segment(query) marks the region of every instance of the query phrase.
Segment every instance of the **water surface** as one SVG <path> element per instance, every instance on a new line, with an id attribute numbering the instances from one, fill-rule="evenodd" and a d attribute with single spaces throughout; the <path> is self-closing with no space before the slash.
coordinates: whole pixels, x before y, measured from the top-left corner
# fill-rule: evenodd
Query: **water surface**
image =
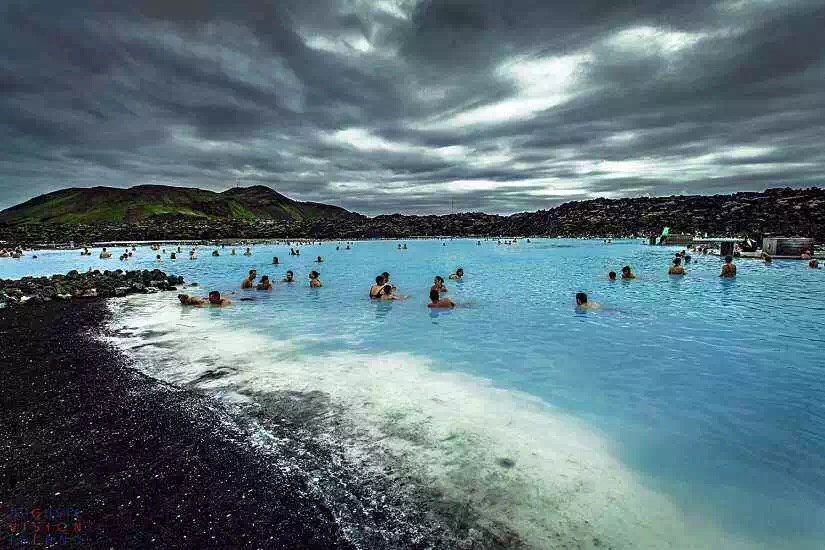
<path id="1" fill-rule="evenodd" d="M 607 542 L 620 547 L 678 548 L 705 547 L 821 548 L 825 543 L 825 329 L 825 272 L 791 261 L 739 261 L 736 280 L 719 280 L 719 258 L 694 255 L 685 278 L 669 277 L 665 271 L 675 249 L 643 246 L 639 243 L 538 239 L 507 246 L 489 240 L 406 240 L 408 250 L 397 250 L 397 241 L 379 241 L 302 246 L 300 257 L 290 257 L 287 246 L 255 245 L 253 256 L 209 255 L 212 248 L 200 247 L 198 260 L 179 259 L 155 262 L 155 253 L 142 246 L 130 262 L 81 257 L 77 251 L 39 251 L 39 259 L 0 260 L 0 277 L 83 269 L 157 267 L 199 283 L 199 294 L 213 288 L 235 292 L 233 306 L 222 310 L 181 308 L 171 294 L 142 296 L 115 301 L 115 325 L 125 336 L 116 342 L 132 353 L 151 374 L 177 383 L 196 385 L 228 400 L 254 400 L 263 392 L 321 390 L 348 410 L 352 424 L 364 430 L 362 445 L 373 438 L 456 501 L 463 499 L 491 522 L 508 525 L 536 547 L 554 546 L 560 539 L 585 547 Z M 461 305 L 452 312 L 428 311 L 425 297 L 434 274 L 446 276 L 459 265 L 466 271 L 464 281 L 447 281 L 450 297 Z M 371 302 L 366 295 L 374 275 L 386 270 L 408 301 Z M 250 267 L 278 282 L 290 268 L 298 281 L 291 285 L 276 283 L 273 292 L 239 291 L 240 281 Z M 601 311 L 576 312 L 572 298 L 580 290 L 604 305 Z M 631 264 L 638 280 L 609 282 L 606 272 Z M 320 270 L 324 288 L 308 289 L 306 273 Z"/>

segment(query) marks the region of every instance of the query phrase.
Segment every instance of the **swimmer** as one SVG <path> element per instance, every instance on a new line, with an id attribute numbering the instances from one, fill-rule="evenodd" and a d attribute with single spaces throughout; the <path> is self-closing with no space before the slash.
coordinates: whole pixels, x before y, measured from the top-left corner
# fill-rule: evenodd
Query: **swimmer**
<path id="1" fill-rule="evenodd" d="M 294 276 L 293 271 L 289 270 L 288 270 L 285 275 L 284 279 L 281 281 L 285 283 L 290 283 L 294 282 Z"/>
<path id="2" fill-rule="evenodd" d="M 769 254 L 763 251 L 761 254 L 762 259 L 764 263 L 768 264 L 772 263 L 772 256 Z"/>
<path id="3" fill-rule="evenodd" d="M 389 284 L 394 288 L 392 289 L 396 289 L 396 286 L 391 284 L 390 281 L 390 274 L 386 271 L 381 274 L 383 276 L 384 280 L 384 284 Z"/>
<path id="4" fill-rule="evenodd" d="M 213 306 L 220 307 L 225 306 L 231 304 L 230 300 L 222 298 L 219 291 L 214 290 L 209 292 L 208 299 L 209 303 Z"/>
<path id="5" fill-rule="evenodd" d="M 391 285 L 387 284 L 381 290 L 378 296 L 380 300 L 400 300 L 406 297 L 399 296 L 394 293 L 394 289 Z"/>
<path id="6" fill-rule="evenodd" d="M 324 260 L 323 259 L 321 256 L 317 256 L 316 260 L 314 261 L 317 263 L 323 263 Z"/>
<path id="7" fill-rule="evenodd" d="M 634 275 L 631 270 L 630 266 L 625 265 L 621 270 L 622 276 L 621 274 L 621 279 L 625 280 L 636 279 L 635 273 Z"/>
<path id="8" fill-rule="evenodd" d="M 272 261 L 272 265 L 279 265 L 279 260 L 277 256 L 275 256 Z"/>
<path id="9" fill-rule="evenodd" d="M 587 294 L 583 292 L 579 292 L 575 294 L 576 304 L 577 309 L 588 309 L 593 310 L 598 309 L 602 306 L 597 302 L 589 302 L 588 299 Z"/>
<path id="10" fill-rule="evenodd" d="M 176 260 L 176 253 L 174 252 L 173 251 L 170 255 L 170 259 L 172 260 Z M 127 256 L 128 258 L 128 255 Z"/>
<path id="11" fill-rule="evenodd" d="M 375 284 L 371 286 L 369 292 L 369 296 L 371 299 L 375 299 L 379 298 L 382 290 L 386 282 L 386 278 L 382 275 L 378 275 L 375 279 Z"/>
<path id="12" fill-rule="evenodd" d="M 102 259 L 107 259 L 111 257 L 112 255 L 110 251 L 109 253 L 105 247 L 103 247 L 100 253 L 99 258 Z"/>
<path id="13" fill-rule="evenodd" d="M 210 254 L 214 257 L 219 257 L 220 255 L 219 251 L 217 250 L 215 250 Z"/>
<path id="14" fill-rule="evenodd" d="M 686 273 L 685 269 L 681 264 L 681 257 L 677 257 L 673 259 L 673 264 L 669 267 L 668 272 L 669 275 L 685 275 Z"/>
<path id="15" fill-rule="evenodd" d="M 429 295 L 430 301 L 427 307 L 430 308 L 454 308 L 455 306 L 454 302 L 448 298 L 441 298 L 440 293 L 436 290 L 431 290 Z"/>
<path id="16" fill-rule="evenodd" d="M 432 285 L 430 290 L 437 290 L 439 293 L 448 292 L 447 286 L 444 286 L 444 279 L 440 276 L 434 276 L 434 284 Z"/>
<path id="17" fill-rule="evenodd" d="M 729 255 L 724 258 L 724 263 L 721 269 L 719 276 L 725 278 L 734 278 L 736 275 L 736 266 L 732 262 L 732 257 Z"/>
<path id="18" fill-rule="evenodd" d="M 811 259 L 808 264 L 808 267 L 814 269 L 820 269 L 817 259 Z"/>
<path id="19" fill-rule="evenodd" d="M 608 274 L 608 277 L 610 281 L 615 281 L 617 277 L 617 275 L 614 271 L 610 271 Z"/>
<path id="20" fill-rule="evenodd" d="M 272 290 L 272 286 L 268 275 L 263 275 L 260 282 L 256 287 L 256 290 L 262 290 L 267 291 Z"/>
<path id="21" fill-rule="evenodd" d="M 182 306 L 194 306 L 199 307 L 204 305 L 204 299 L 196 296 L 190 296 L 186 294 L 179 294 L 178 298 Z"/>
<path id="22" fill-rule="evenodd" d="M 234 248 L 232 248 L 230 252 L 231 257 L 232 256 L 236 256 L 236 249 Z"/>
<path id="23" fill-rule="evenodd" d="M 251 250 L 249 247 L 247 247 L 243 255 L 246 256 L 250 256 L 252 255 Z"/>
<path id="24" fill-rule="evenodd" d="M 318 272 L 313 270 L 308 275 L 310 281 L 309 286 L 312 288 L 318 288 L 323 286 L 322 282 L 320 281 Z"/>
<path id="25" fill-rule="evenodd" d="M 454 280 L 462 280 L 464 273 L 464 272 L 463 268 L 459 267 L 460 268 L 457 268 L 455 272 L 449 276 L 449 279 Z"/>
<path id="26" fill-rule="evenodd" d="M 163 260 L 161 256 L 162 255 L 156 255 L 156 261 L 158 262 L 162 262 Z"/>
<path id="27" fill-rule="evenodd" d="M 253 283 L 256 277 L 257 277 L 257 273 L 255 269 L 250 270 L 248 275 L 242 282 L 241 289 L 249 289 L 253 288 L 254 284 Z"/>

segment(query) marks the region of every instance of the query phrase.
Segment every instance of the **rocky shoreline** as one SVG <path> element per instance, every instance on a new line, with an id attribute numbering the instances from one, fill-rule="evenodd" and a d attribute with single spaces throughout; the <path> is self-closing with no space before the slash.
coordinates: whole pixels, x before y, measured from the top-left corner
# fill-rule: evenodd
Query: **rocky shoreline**
<path id="1" fill-rule="evenodd" d="M 200 391 L 164 383 L 141 373 L 111 341 L 101 338 L 112 312 L 104 300 L 51 301 L 29 302 L 25 308 L 0 308 L 0 333 L 4 342 L 0 356 L 0 429 L 6 435 L 0 442 L 0 514 L 4 520 L 4 541 L 11 548 L 67 544 L 85 548 L 140 548 L 463 549 L 524 549 L 518 535 L 475 521 L 463 503 L 452 503 L 413 482 L 403 469 L 386 462 L 379 467 L 365 457 L 353 463 L 334 436 L 339 416 L 327 397 L 320 392 L 271 394 L 252 411 L 224 403 Z"/>
<path id="2" fill-rule="evenodd" d="M 83 273 L 73 270 L 63 275 L 57 274 L 50 277 L 25 277 L 15 280 L 0 279 L 0 307 L 21 305 L 27 303 L 45 303 L 53 300 L 67 301 L 125 296 L 129 294 L 146 293 L 177 290 L 177 286 L 185 283 L 182 277 L 167 274 L 159 270 L 140 270 L 126 271 L 118 269 L 113 271 L 102 271 L 96 270 Z"/>

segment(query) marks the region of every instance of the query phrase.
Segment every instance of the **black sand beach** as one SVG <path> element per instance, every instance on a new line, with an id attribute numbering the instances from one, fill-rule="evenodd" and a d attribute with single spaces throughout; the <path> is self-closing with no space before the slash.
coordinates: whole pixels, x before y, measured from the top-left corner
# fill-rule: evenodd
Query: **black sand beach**
<path id="1" fill-rule="evenodd" d="M 74 304 L 50 302 L 22 308 L 0 309 L 0 433 L 0 511 L 8 518 L 22 510 L 73 509 L 79 512 L 75 527 L 83 548 L 476 548 L 518 546 L 516 541 L 496 541 L 464 524 L 458 525 L 426 512 L 416 512 L 392 475 L 358 473 L 331 447 L 312 440 L 312 410 L 325 414 L 322 396 L 287 396 L 268 407 L 280 417 L 278 422 L 263 422 L 271 436 L 287 442 L 294 455 L 274 457 L 254 449 L 252 424 L 257 422 L 228 410 L 206 395 L 162 383 L 131 369 L 125 356 L 94 336 L 109 313 L 104 302 L 92 301 Z M 19 544 L 4 524 L 4 544 Z M 31 537 L 34 523 L 16 525 Z M 45 516 L 40 518 L 40 537 L 32 547 L 43 541 Z"/>

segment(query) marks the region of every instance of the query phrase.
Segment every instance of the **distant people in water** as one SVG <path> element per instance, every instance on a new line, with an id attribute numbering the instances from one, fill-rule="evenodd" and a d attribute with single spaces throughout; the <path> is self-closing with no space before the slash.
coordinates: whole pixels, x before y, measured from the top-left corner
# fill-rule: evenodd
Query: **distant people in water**
<path id="1" fill-rule="evenodd" d="M 685 275 L 686 273 L 685 269 L 681 264 L 681 257 L 675 257 L 672 264 L 668 270 L 668 275 Z"/>
<path id="2" fill-rule="evenodd" d="M 391 284 L 390 279 L 390 274 L 386 271 L 381 274 L 384 279 L 384 283 L 382 284 L 390 284 L 395 291 L 396 287 L 396 286 Z"/>
<path id="3" fill-rule="evenodd" d="M 309 273 L 309 286 L 312 288 L 319 288 L 323 286 L 323 285 L 319 278 L 320 274 L 314 270 Z"/>
<path id="4" fill-rule="evenodd" d="M 772 263 L 772 256 L 769 254 L 763 251 L 761 255 L 762 260 L 767 264 Z"/>
<path id="5" fill-rule="evenodd" d="M 162 262 L 163 260 L 161 256 L 161 255 L 157 254 L 159 255 L 156 255 L 156 261 L 158 262 Z"/>
<path id="6" fill-rule="evenodd" d="M 575 294 L 576 306 L 579 309 L 587 309 L 594 310 L 600 308 L 599 302 L 589 301 L 586 293 L 582 292 L 579 292 Z"/>
<path id="7" fill-rule="evenodd" d="M 196 296 L 192 296 L 185 294 L 179 294 L 178 298 L 181 304 L 185 306 L 202 306 L 204 303 L 204 299 Z"/>
<path id="8" fill-rule="evenodd" d="M 429 294 L 430 302 L 428 305 L 429 308 L 455 308 L 455 303 L 448 298 L 442 298 L 438 290 L 431 289 Z"/>
<path id="9" fill-rule="evenodd" d="M 290 283 L 294 282 L 294 276 L 293 271 L 289 270 L 285 273 L 285 276 L 281 282 Z"/>
<path id="10" fill-rule="evenodd" d="M 236 249 L 234 248 L 232 248 L 230 252 L 231 257 L 232 256 L 236 256 Z"/>
<path id="11" fill-rule="evenodd" d="M 455 272 L 450 275 L 449 274 L 449 279 L 454 280 L 462 280 L 464 273 L 464 272 L 463 268 L 459 267 L 460 268 L 457 268 Z"/>
<path id="12" fill-rule="evenodd" d="M 447 287 L 444 284 L 444 279 L 440 276 L 434 276 L 434 284 L 432 285 L 430 290 L 437 290 L 440 294 L 448 291 Z"/>
<path id="13" fill-rule="evenodd" d="M 380 300 L 400 300 L 406 297 L 396 295 L 394 287 L 392 285 L 386 284 L 381 289 L 378 296 Z"/>
<path id="14" fill-rule="evenodd" d="M 633 273 L 630 267 L 630 266 L 625 265 L 621 270 L 621 279 L 626 280 L 636 279 L 636 277 Z"/>
<path id="15" fill-rule="evenodd" d="M 103 247 L 100 253 L 99 258 L 102 259 L 106 259 L 111 258 L 112 255 L 110 251 L 109 253 L 105 247 Z"/>
<path id="16" fill-rule="evenodd" d="M 246 256 L 251 256 L 252 254 L 251 249 L 248 247 L 247 247 L 243 255 Z"/>
<path id="17" fill-rule="evenodd" d="M 210 291 L 206 299 L 196 296 L 192 296 L 185 294 L 179 294 L 178 298 L 181 304 L 185 306 L 190 306 L 201 307 L 208 304 L 209 305 L 219 307 L 231 304 L 230 300 L 221 297 L 220 291 Z"/>
<path id="18" fill-rule="evenodd" d="M 211 254 L 214 257 L 219 257 L 220 255 L 219 251 L 216 249 L 217 250 L 213 250 Z"/>
<path id="19" fill-rule="evenodd" d="M 267 291 L 272 290 L 272 285 L 268 275 L 263 275 L 260 282 L 256 287 L 256 290 L 262 290 Z"/>
<path id="20" fill-rule="evenodd" d="M 275 256 L 272 261 L 272 265 L 279 265 L 279 260 L 277 256 Z"/>
<path id="21" fill-rule="evenodd" d="M 323 260 L 322 256 L 317 256 L 316 260 L 314 261 L 317 263 L 323 263 L 324 260 Z"/>
<path id="22" fill-rule="evenodd" d="M 802 250 L 800 258 L 803 260 L 808 260 L 812 259 L 812 254 L 810 250 L 806 249 L 805 249 L 803 250 Z"/>
<path id="23" fill-rule="evenodd" d="M 375 277 L 375 284 L 372 285 L 369 291 L 369 298 L 374 299 L 380 298 L 380 294 L 385 284 L 386 280 L 383 275 L 379 275 Z"/>
<path id="24" fill-rule="evenodd" d="M 257 273 L 255 269 L 250 270 L 248 275 L 243 281 L 241 287 L 243 289 L 251 289 L 254 285 L 254 281 L 257 277 Z"/>
<path id="25" fill-rule="evenodd" d="M 170 259 L 172 260 L 176 260 L 176 252 L 171 252 L 170 255 Z"/>
<path id="26" fill-rule="evenodd" d="M 720 272 L 720 277 L 727 278 L 734 278 L 736 275 L 736 267 L 733 263 L 733 257 L 729 255 L 724 258 L 724 262 Z"/>
<path id="27" fill-rule="evenodd" d="M 222 298 L 219 291 L 214 290 L 209 292 L 208 299 L 210 305 L 219 307 L 224 306 L 231 304 L 231 301 L 225 298 Z"/>
<path id="28" fill-rule="evenodd" d="M 612 271 L 611 271 L 608 273 L 608 277 L 610 281 L 615 281 L 617 277 L 617 276 L 616 272 Z"/>
<path id="29" fill-rule="evenodd" d="M 87 247 L 84 247 L 83 251 L 81 252 L 81 256 L 91 256 L 92 254 L 88 249 Z"/>
<path id="30" fill-rule="evenodd" d="M 808 267 L 814 269 L 819 269 L 818 259 L 811 259 L 808 264 Z"/>

